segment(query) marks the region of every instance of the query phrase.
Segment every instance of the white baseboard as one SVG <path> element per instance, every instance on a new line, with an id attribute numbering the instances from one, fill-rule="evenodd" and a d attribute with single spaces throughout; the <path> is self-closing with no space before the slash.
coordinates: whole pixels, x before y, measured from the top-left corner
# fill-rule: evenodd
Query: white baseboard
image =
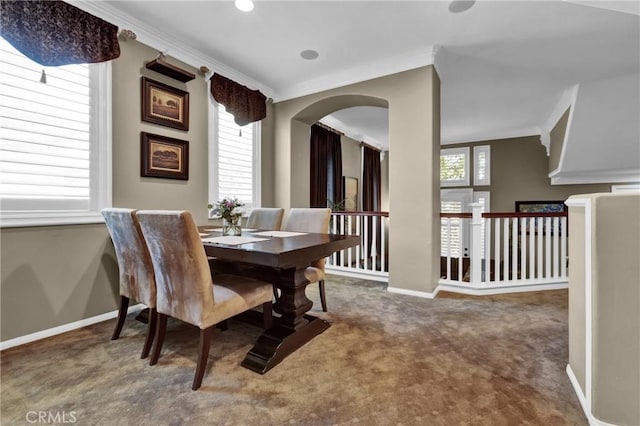
<path id="1" fill-rule="evenodd" d="M 429 299 L 433 299 L 437 294 L 440 288 L 437 288 L 433 293 L 418 291 L 392 287 L 388 287 L 387 290 L 388 292 L 407 295 Z"/>
<path id="2" fill-rule="evenodd" d="M 466 286 L 440 283 L 433 292 L 424 292 L 392 287 L 387 288 L 388 292 L 413 296 L 431 299 L 435 298 L 440 291 L 446 291 L 476 296 L 489 295 L 523 292 L 539 291 L 565 289 L 568 289 L 568 283 L 563 283 L 528 285 L 523 285 L 496 287 L 474 288 Z"/>
<path id="3" fill-rule="evenodd" d="M 35 341 L 53 336 L 77 329 L 117 317 L 118 310 L 66 324 L 45 330 L 11 339 L 6 341 L 0 342 L 0 351 Z M 141 303 L 128 308 L 128 313 L 137 312 L 147 307 Z"/>
<path id="4" fill-rule="evenodd" d="M 589 411 L 586 400 L 585 395 L 576 377 L 569 364 L 567 364 L 566 371 L 567 374 L 580 403 L 584 413 L 587 418 L 589 425 L 594 426 L 617 426 L 617 425 L 601 421 L 593 416 Z"/>
<path id="5" fill-rule="evenodd" d="M 560 283 L 548 284 L 540 284 L 503 286 L 478 288 L 461 285 L 449 284 L 442 283 L 438 285 L 434 294 L 440 291 L 447 291 L 476 296 L 502 294 L 523 292 L 542 291 L 550 290 L 567 289 L 569 284 L 565 282 Z"/>

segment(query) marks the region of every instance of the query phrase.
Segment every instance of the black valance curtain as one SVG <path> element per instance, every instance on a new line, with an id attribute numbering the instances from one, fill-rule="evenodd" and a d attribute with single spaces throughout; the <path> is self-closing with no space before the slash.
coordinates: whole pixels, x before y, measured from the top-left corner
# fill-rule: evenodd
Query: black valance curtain
<path id="1" fill-rule="evenodd" d="M 342 184 L 342 162 L 341 139 L 339 134 L 325 129 L 317 125 L 311 126 L 310 147 L 310 206 L 323 208 L 335 204 L 342 202 L 344 198 Z"/>
<path id="2" fill-rule="evenodd" d="M 0 5 L 0 35 L 27 57 L 44 66 L 57 66 L 71 64 L 104 62 L 121 56 L 117 35 L 117 27 L 74 6 L 59 0 L 51 1 L 30 0 L 28 1 L 2 1 Z"/>
<path id="3" fill-rule="evenodd" d="M 363 176 L 362 180 L 363 200 L 363 211 L 380 211 L 381 207 L 381 179 L 380 152 L 365 146 L 363 150 Z"/>
<path id="4" fill-rule="evenodd" d="M 242 85 L 219 74 L 214 74 L 211 78 L 211 93 L 216 102 L 224 105 L 226 110 L 234 116 L 234 121 L 240 126 L 264 119 L 266 116 L 266 97 L 259 90 L 252 90 Z"/>

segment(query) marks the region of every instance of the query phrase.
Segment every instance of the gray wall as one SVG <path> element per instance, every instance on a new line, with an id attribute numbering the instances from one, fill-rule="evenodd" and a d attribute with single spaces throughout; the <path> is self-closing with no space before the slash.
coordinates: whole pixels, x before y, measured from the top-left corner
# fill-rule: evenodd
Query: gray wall
<path id="1" fill-rule="evenodd" d="M 495 212 L 515 212 L 515 201 L 538 200 L 565 200 L 573 194 L 610 191 L 610 184 L 566 185 L 552 185 L 548 176 L 548 159 L 545 148 L 540 142 L 539 136 L 506 139 L 442 146 L 446 148 L 463 146 L 486 145 L 491 145 L 491 186 L 474 186 L 475 191 L 491 191 L 491 210 Z M 473 161 L 470 168 L 473 176 Z"/>
<path id="2" fill-rule="evenodd" d="M 587 375 L 591 372 L 591 414 L 597 419 L 608 424 L 640 425 L 640 327 L 640 246 L 640 193 L 611 193 L 601 194 L 577 195 L 570 200 L 576 204 L 571 206 L 569 220 L 570 225 L 569 242 L 571 252 L 569 277 L 570 293 L 569 316 L 569 365 L 577 378 L 583 394 L 588 395 Z M 585 252 L 584 245 L 588 241 L 592 242 L 591 252 Z M 587 346 L 586 335 L 592 331 L 591 347 Z M 591 355 L 591 370 L 586 363 L 586 353 Z M 591 328 L 585 327 L 585 317 L 591 322 Z M 587 287 L 591 294 L 591 304 L 586 296 Z M 587 280 L 587 276 L 591 277 L 590 288 Z"/>

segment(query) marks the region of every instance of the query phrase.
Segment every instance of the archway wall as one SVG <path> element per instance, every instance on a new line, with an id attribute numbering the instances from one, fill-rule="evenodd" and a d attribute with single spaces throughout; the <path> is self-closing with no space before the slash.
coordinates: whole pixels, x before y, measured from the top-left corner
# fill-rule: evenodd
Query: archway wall
<path id="1" fill-rule="evenodd" d="M 277 103 L 275 107 L 275 205 L 282 207 L 307 207 L 309 203 L 309 139 L 310 125 L 329 113 L 352 106 L 387 106 L 389 110 L 389 210 L 390 214 L 389 235 L 389 287 L 419 292 L 433 292 L 439 280 L 440 210 L 439 179 L 440 123 L 440 81 L 434 66 L 428 66 Z"/>

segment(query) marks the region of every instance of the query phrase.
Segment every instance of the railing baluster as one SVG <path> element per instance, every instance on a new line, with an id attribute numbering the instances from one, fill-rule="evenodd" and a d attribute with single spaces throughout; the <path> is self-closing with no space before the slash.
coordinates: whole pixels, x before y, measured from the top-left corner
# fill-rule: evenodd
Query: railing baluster
<path id="1" fill-rule="evenodd" d="M 520 249 L 520 275 L 519 279 L 523 280 L 527 278 L 527 266 L 526 261 L 527 243 L 527 218 L 520 218 L 520 243 L 519 241 Z"/>
<path id="2" fill-rule="evenodd" d="M 483 282 L 487 285 L 491 280 L 491 262 L 490 258 L 491 248 L 491 222 L 492 222 L 490 218 L 485 218 L 484 221 L 484 268 L 485 270 Z"/>
<path id="3" fill-rule="evenodd" d="M 356 270 L 360 270 L 361 268 L 361 244 L 357 246 L 356 247 Z M 361 216 L 357 216 L 356 219 L 356 233 L 357 235 L 361 235 Z"/>
<path id="4" fill-rule="evenodd" d="M 551 241 L 551 218 L 547 217 L 545 220 L 544 232 L 545 236 L 545 247 L 546 251 L 545 262 L 545 277 L 543 278 L 550 279 L 552 276 L 551 266 L 552 262 Z"/>
<path id="5" fill-rule="evenodd" d="M 385 246 L 386 242 L 386 238 L 385 238 L 387 226 L 386 221 L 384 216 L 382 216 L 381 219 L 381 237 L 380 235 L 381 241 L 381 260 L 380 258 L 381 266 L 381 272 L 387 272 L 386 267 L 385 256 L 386 258 L 386 248 Z"/>
<path id="6" fill-rule="evenodd" d="M 556 278 L 560 276 L 559 265 L 559 222 L 557 217 L 553 217 L 553 226 L 552 230 L 553 238 L 553 277 Z"/>
<path id="7" fill-rule="evenodd" d="M 518 225 L 519 221 L 518 218 L 513 218 L 512 223 L 512 257 L 511 261 L 512 269 L 511 280 L 518 280 Z"/>
<path id="8" fill-rule="evenodd" d="M 561 253 L 560 257 L 561 267 L 561 277 L 563 278 L 567 277 L 567 229 L 568 231 L 566 217 L 562 217 L 560 220 L 560 226 L 561 248 Z"/>
<path id="9" fill-rule="evenodd" d="M 536 238 L 537 249 L 537 271 L 536 278 L 540 280 L 543 276 L 543 263 L 544 265 L 543 258 L 543 218 L 536 218 L 536 233 L 537 239 Z"/>
<path id="10" fill-rule="evenodd" d="M 500 229 L 501 222 L 501 218 L 495 218 L 495 235 L 494 239 L 495 243 L 494 251 L 495 249 L 494 270 L 494 282 L 502 281 L 501 276 L 502 271 L 501 252 L 501 227 Z"/>
<path id="11" fill-rule="evenodd" d="M 364 268 L 365 270 L 369 270 L 368 263 L 368 258 L 369 260 L 368 253 L 368 229 L 369 217 L 367 216 L 363 216 L 363 231 L 364 236 L 363 243 L 363 252 Z"/>
<path id="12" fill-rule="evenodd" d="M 509 229 L 510 219 L 505 217 L 504 226 L 503 248 L 504 252 L 504 280 L 507 281 L 511 280 L 509 272 L 511 268 L 511 264 L 510 260 L 509 249 L 510 245 L 509 244 L 510 238 Z"/>

